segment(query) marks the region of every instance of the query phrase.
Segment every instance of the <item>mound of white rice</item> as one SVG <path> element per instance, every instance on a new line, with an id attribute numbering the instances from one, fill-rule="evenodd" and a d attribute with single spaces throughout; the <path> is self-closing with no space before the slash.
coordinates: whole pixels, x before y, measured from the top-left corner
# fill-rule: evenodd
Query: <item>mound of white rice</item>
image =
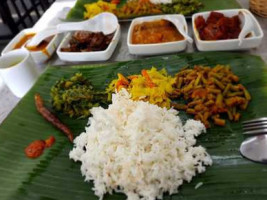
<path id="1" fill-rule="evenodd" d="M 190 182 L 192 178 L 197 173 L 201 173 L 205 171 L 205 165 L 211 165 L 212 161 L 210 157 L 202 146 L 193 146 L 197 143 L 195 137 L 205 131 L 205 127 L 201 122 L 193 120 L 188 120 L 184 126 L 181 121 L 176 110 L 172 109 L 168 110 L 142 101 L 132 101 L 126 90 L 122 90 L 118 93 L 113 95 L 112 102 L 108 109 L 97 107 L 91 110 L 92 115 L 89 119 L 88 126 L 84 132 L 74 140 L 74 147 L 70 154 L 70 158 L 74 160 L 82 162 L 81 169 L 82 175 L 85 176 L 85 181 L 93 180 L 95 194 L 102 199 L 105 193 L 112 193 L 113 191 L 122 192 L 127 195 L 129 200 L 143 198 L 144 200 L 161 199 L 165 191 L 170 194 L 178 192 L 178 187 L 183 184 L 183 180 Z"/>

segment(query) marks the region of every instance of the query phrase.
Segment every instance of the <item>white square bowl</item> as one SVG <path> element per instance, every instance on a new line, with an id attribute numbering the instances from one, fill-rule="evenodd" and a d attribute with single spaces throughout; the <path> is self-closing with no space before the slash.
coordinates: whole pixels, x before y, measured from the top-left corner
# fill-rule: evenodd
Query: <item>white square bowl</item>
<path id="1" fill-rule="evenodd" d="M 3 55 L 13 50 L 17 43 L 21 42 L 20 41 L 25 35 L 30 34 L 36 33 L 36 30 L 35 30 L 31 28 L 27 28 L 29 29 L 25 29 L 19 32 L 7 45 L 3 50 L 1 54 L 2 55 Z"/>
<path id="2" fill-rule="evenodd" d="M 180 41 L 162 43 L 148 44 L 132 44 L 131 40 L 132 36 L 132 33 L 135 25 L 145 22 L 148 22 L 163 19 L 167 16 L 174 16 L 183 24 L 185 31 L 186 35 L 188 33 L 188 29 L 186 21 L 184 16 L 182 15 L 178 15 L 174 14 L 176 15 L 163 15 L 151 16 L 135 18 L 132 22 L 131 24 L 128 32 L 127 43 L 129 51 L 131 54 L 140 55 L 151 55 L 164 54 L 182 51 L 186 49 L 187 42 L 185 39 Z"/>
<path id="3" fill-rule="evenodd" d="M 206 21 L 211 12 L 205 12 L 197 13 L 192 16 L 192 26 L 196 45 L 199 51 L 218 51 L 239 50 L 243 50 L 257 47 L 260 45 L 264 35 L 262 30 L 258 22 L 251 12 L 249 10 L 245 9 L 231 9 L 229 10 L 215 10 L 215 12 L 218 12 L 223 14 L 227 17 L 231 17 L 235 15 L 238 15 L 239 11 L 244 11 L 248 13 L 252 20 L 254 25 L 254 34 L 252 37 L 246 38 L 243 41 L 242 45 L 240 47 L 239 44 L 239 40 L 237 39 L 217 40 L 211 41 L 201 40 L 199 36 L 199 33 L 196 27 L 195 23 L 195 19 L 199 16 L 203 16 L 203 17 Z M 241 25 L 242 27 L 244 23 L 241 19 Z"/>
<path id="4" fill-rule="evenodd" d="M 41 51 L 29 51 L 34 61 L 39 64 L 45 62 L 52 56 L 63 37 L 62 34 L 60 34 L 55 36 L 54 36 L 45 49 Z M 10 51 L 14 50 L 15 45 L 23 38 L 26 34 L 35 33 L 38 31 L 32 28 L 28 28 L 30 29 L 25 29 L 23 30 L 14 37 L 4 49 L 1 54 L 3 55 Z M 25 45 L 23 45 L 22 48 L 25 48 Z M 26 43 L 26 45 L 28 41 L 29 42 L 28 40 Z"/>
<path id="5" fill-rule="evenodd" d="M 94 61 L 104 61 L 109 59 L 113 53 L 117 45 L 120 38 L 120 25 L 118 25 L 118 28 L 117 28 L 113 37 L 109 45 L 106 50 L 102 51 L 82 52 L 65 52 L 61 51 L 61 48 L 68 47 L 70 39 L 71 39 L 72 35 L 72 33 L 68 33 L 59 46 L 57 50 L 57 54 L 61 60 L 65 61 L 74 62 Z"/>

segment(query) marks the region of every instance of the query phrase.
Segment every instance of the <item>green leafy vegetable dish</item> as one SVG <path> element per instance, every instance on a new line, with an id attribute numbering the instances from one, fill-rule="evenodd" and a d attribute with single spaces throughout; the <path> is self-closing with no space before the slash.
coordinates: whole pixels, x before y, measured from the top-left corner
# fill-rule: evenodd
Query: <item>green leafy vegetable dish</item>
<path id="1" fill-rule="evenodd" d="M 172 3 L 168 4 L 163 4 L 161 5 L 161 9 L 163 13 L 174 14 L 190 15 L 200 10 L 200 8 L 204 7 L 204 4 L 197 0 L 172 0 Z"/>
<path id="2" fill-rule="evenodd" d="M 57 81 L 55 85 L 51 89 L 52 104 L 54 109 L 72 117 L 79 118 L 84 118 L 90 115 L 90 108 L 97 106 L 99 106 L 99 102 L 105 102 L 107 98 L 103 92 L 96 92 L 93 87 L 89 80 L 84 77 L 81 73 L 77 73 L 69 79 L 62 78 L 61 80 Z"/>

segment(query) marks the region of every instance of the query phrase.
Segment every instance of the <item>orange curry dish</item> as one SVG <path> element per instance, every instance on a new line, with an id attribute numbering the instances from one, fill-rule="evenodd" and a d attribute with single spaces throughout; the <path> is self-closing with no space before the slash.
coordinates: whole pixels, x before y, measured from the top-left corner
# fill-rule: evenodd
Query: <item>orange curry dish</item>
<path id="1" fill-rule="evenodd" d="M 160 19 L 162 20 L 158 20 L 150 22 L 144 22 L 140 24 L 135 25 L 133 29 L 132 40 L 132 44 L 145 44 L 162 43 L 178 41 L 183 40 L 184 38 L 174 25 L 170 22 L 166 20 Z"/>
<path id="2" fill-rule="evenodd" d="M 41 51 L 45 49 L 51 41 L 52 40 L 54 36 L 51 36 L 42 41 L 36 46 L 26 46 L 26 48 L 30 51 Z"/>
<path id="3" fill-rule="evenodd" d="M 49 57 L 50 57 L 49 53 L 46 48 L 51 41 L 54 37 L 55 36 L 51 36 L 45 39 L 46 40 L 41 41 L 41 43 L 36 46 L 26 46 L 24 47 L 30 51 L 41 51 L 46 55 Z M 13 49 L 15 50 L 16 49 L 22 48 L 26 43 L 36 35 L 36 33 L 28 33 L 24 35 L 14 47 Z"/>
<path id="4" fill-rule="evenodd" d="M 25 45 L 26 42 L 33 37 L 36 33 L 30 33 L 26 34 L 20 39 L 18 43 L 17 42 L 13 49 L 16 50 L 14 49 L 19 49 L 20 48 L 24 45 Z"/>

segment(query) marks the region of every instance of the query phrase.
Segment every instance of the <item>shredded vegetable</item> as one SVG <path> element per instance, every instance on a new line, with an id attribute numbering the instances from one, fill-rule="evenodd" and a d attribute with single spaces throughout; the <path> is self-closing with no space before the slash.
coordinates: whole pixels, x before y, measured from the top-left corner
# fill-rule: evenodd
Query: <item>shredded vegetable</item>
<path id="1" fill-rule="evenodd" d="M 100 0 L 94 3 L 85 4 L 84 6 L 86 10 L 86 12 L 84 12 L 84 19 L 89 19 L 103 12 L 109 12 L 114 13 L 117 7 L 115 3 L 110 3 Z"/>
<path id="2" fill-rule="evenodd" d="M 125 78 L 122 74 L 118 74 L 118 78 L 111 82 L 106 90 L 109 96 L 109 101 L 111 98 L 111 94 L 115 92 L 116 89 L 118 91 L 123 88 L 127 89 L 130 94 L 133 100 L 142 100 L 147 101 L 153 104 L 155 104 L 161 107 L 165 107 L 170 108 L 171 105 L 170 94 L 172 94 L 174 90 L 172 86 L 175 82 L 175 79 L 168 75 L 165 69 L 159 71 L 153 67 L 149 70 L 143 69 L 139 75 L 132 75 Z"/>

